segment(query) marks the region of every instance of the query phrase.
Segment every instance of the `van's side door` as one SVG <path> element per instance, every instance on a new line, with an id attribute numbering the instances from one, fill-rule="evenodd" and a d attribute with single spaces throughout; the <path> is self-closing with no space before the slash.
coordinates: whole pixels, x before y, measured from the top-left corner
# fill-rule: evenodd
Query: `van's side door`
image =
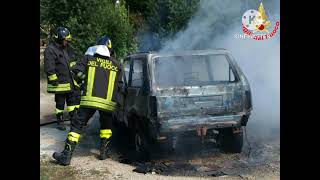
<path id="1" fill-rule="evenodd" d="M 126 103 L 127 103 L 127 110 L 129 114 L 128 113 L 129 116 L 133 114 L 142 117 L 146 115 L 147 108 L 148 84 L 146 80 L 146 56 L 144 55 L 140 55 L 142 56 L 131 57 L 131 66 L 129 74 L 129 78 L 128 83 Z"/>
<path id="2" fill-rule="evenodd" d="M 121 90 L 119 94 L 119 98 L 120 108 L 117 115 L 117 119 L 123 123 L 125 123 L 127 127 L 128 125 L 128 120 L 126 116 L 126 102 L 128 86 L 129 74 L 131 66 L 131 59 L 129 58 L 125 58 L 127 59 L 124 59 L 122 67 L 123 67 L 123 76 L 122 74 L 123 87 L 119 87 L 121 88 Z"/>

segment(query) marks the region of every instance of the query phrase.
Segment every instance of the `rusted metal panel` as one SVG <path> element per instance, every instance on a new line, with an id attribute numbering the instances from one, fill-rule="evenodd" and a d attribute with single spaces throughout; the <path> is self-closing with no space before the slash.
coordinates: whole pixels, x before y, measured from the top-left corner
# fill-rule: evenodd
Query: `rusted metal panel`
<path id="1" fill-rule="evenodd" d="M 149 86 L 147 94 L 141 95 L 134 94 L 137 97 L 130 97 L 127 101 L 123 111 L 124 111 L 126 121 L 131 120 L 126 118 L 130 113 L 134 113 L 138 118 L 143 120 L 153 132 L 156 131 L 160 134 L 166 132 L 196 131 L 197 129 L 201 135 L 205 133 L 207 129 L 211 129 L 229 127 L 239 127 L 244 124 L 241 122 L 244 116 L 249 117 L 252 108 L 251 104 L 251 95 L 249 83 L 245 76 L 229 51 L 222 49 L 216 50 L 200 50 L 160 53 L 154 52 L 140 53 L 129 56 L 133 60 L 139 57 L 144 57 L 146 61 L 145 66 L 145 80 Z M 192 55 L 225 55 L 231 69 L 234 74 L 235 81 L 229 82 L 219 83 L 208 85 L 196 85 L 174 86 L 166 87 L 156 86 L 155 69 L 155 58 L 164 57 L 180 56 L 182 57 Z"/>
<path id="2" fill-rule="evenodd" d="M 235 127 L 240 125 L 240 121 L 242 116 L 242 114 L 237 115 L 215 116 L 208 116 L 210 115 L 202 116 L 188 116 L 178 117 L 167 119 L 162 119 L 160 123 L 161 123 L 161 127 L 160 132 L 171 132 L 190 131 L 195 130 L 199 127 L 215 128 L 230 127 Z"/>

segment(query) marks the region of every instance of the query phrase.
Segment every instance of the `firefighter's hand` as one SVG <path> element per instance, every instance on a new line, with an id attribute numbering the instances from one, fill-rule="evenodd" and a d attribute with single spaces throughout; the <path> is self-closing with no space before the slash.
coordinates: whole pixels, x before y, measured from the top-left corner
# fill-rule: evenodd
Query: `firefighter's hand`
<path id="1" fill-rule="evenodd" d="M 75 85 L 78 84 L 80 85 L 81 81 L 80 76 L 77 75 L 79 74 L 73 71 L 70 71 L 72 75 L 73 80 Z"/>
<path id="2" fill-rule="evenodd" d="M 82 86 L 84 82 L 85 81 L 79 78 L 80 77 L 75 77 L 74 79 L 74 83 L 80 90 L 81 85 Z"/>
<path id="3" fill-rule="evenodd" d="M 73 80 L 74 84 L 76 89 L 80 89 L 81 85 L 81 84 L 74 79 Z"/>
<path id="4" fill-rule="evenodd" d="M 85 74 L 81 72 L 77 72 L 77 73 L 73 75 L 73 76 L 75 80 L 76 82 L 77 80 L 77 83 L 81 84 L 85 78 Z"/>

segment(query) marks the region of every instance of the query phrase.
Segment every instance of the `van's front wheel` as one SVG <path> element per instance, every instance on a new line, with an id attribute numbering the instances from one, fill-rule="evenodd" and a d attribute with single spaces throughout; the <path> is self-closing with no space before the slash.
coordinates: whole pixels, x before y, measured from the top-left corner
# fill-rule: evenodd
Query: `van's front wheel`
<path id="1" fill-rule="evenodd" d="M 219 130 L 219 139 L 218 139 L 220 146 L 221 150 L 227 153 L 240 153 L 242 152 L 243 142 L 243 132 L 242 127 L 236 129 L 230 128 L 224 128 Z"/>
<path id="2" fill-rule="evenodd" d="M 144 161 L 149 161 L 150 159 L 150 155 L 149 144 L 146 138 L 146 137 L 142 131 L 136 129 L 134 137 L 135 149 L 136 156 L 137 160 Z"/>

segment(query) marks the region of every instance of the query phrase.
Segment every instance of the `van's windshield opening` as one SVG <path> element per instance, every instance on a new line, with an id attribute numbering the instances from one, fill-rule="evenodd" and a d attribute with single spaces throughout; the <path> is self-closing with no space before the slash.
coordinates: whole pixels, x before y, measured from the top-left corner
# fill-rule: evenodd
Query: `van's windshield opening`
<path id="1" fill-rule="evenodd" d="M 155 83 L 157 87 L 186 86 L 200 86 L 213 85 L 219 83 L 231 82 L 235 81 L 234 73 L 225 55 L 190 55 L 186 56 L 179 56 L 159 57 L 155 58 Z"/>

